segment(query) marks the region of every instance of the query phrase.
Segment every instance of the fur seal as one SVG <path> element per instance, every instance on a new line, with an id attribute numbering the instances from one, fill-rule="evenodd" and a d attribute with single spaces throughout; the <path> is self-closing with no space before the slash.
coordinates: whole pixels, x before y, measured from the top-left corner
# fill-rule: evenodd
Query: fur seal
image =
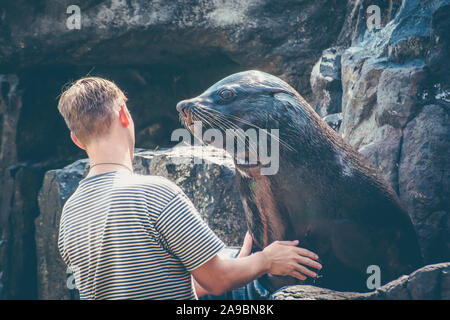
<path id="1" fill-rule="evenodd" d="M 261 175 L 263 164 L 259 161 L 254 165 L 236 162 L 237 153 L 232 154 L 235 160 L 237 181 L 249 229 L 254 241 L 254 251 L 260 250 L 275 240 L 300 240 L 299 245 L 318 254 L 323 268 L 315 285 L 341 291 L 369 291 L 367 284 L 369 266 L 379 266 L 381 285 L 403 274 L 408 274 L 423 264 L 415 232 L 408 214 L 403 210 L 396 194 L 364 157 L 323 121 L 297 91 L 281 79 L 266 73 L 252 70 L 231 75 L 218 82 L 197 97 L 179 102 L 177 108 L 183 123 L 192 131 L 194 121 L 201 121 L 204 126 L 225 132 L 227 128 L 279 130 L 279 167 L 277 173 L 272 175 Z M 278 277 L 267 275 L 260 280 L 268 290 L 273 291 L 283 286 L 298 284 L 309 284 L 290 277 Z M 272 140 L 276 137 L 268 135 Z"/>

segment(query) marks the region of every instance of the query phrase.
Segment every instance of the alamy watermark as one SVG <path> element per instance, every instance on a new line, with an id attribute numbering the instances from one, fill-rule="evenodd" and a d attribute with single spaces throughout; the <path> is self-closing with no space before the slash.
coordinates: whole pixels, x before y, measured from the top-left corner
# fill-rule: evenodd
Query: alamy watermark
<path id="1" fill-rule="evenodd" d="M 80 280 L 80 270 L 78 267 L 74 266 L 70 267 L 69 266 L 66 270 L 66 274 L 68 275 L 66 282 L 66 287 L 70 290 L 78 289 L 78 284 Z"/>
<path id="2" fill-rule="evenodd" d="M 71 15 L 66 19 L 66 27 L 70 30 L 80 30 L 81 28 L 81 10 L 79 6 L 77 5 L 71 5 L 67 7 L 66 13 Z"/>
<path id="3" fill-rule="evenodd" d="M 368 30 L 371 31 L 375 29 L 381 29 L 381 10 L 379 6 L 375 5 L 369 5 L 366 12 L 368 16 L 367 17 L 366 25 Z"/>
<path id="4" fill-rule="evenodd" d="M 381 270 L 379 266 L 377 265 L 371 265 L 367 267 L 366 273 L 371 275 L 367 278 L 366 285 L 369 290 L 378 289 L 381 285 Z"/>
<path id="5" fill-rule="evenodd" d="M 372 31 L 375 29 L 382 29 L 381 22 L 381 9 L 377 4 L 368 6 L 366 11 L 367 15 L 366 24 L 368 31 Z M 77 5 L 69 5 L 66 10 L 66 13 L 69 15 L 66 20 L 66 27 L 70 30 L 81 30 L 81 8 Z"/>

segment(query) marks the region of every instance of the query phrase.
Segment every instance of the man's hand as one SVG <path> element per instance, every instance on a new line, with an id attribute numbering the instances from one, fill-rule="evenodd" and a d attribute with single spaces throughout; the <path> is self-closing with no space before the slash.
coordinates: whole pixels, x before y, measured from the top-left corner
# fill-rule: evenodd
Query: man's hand
<path id="1" fill-rule="evenodd" d="M 306 280 L 306 276 L 315 277 L 318 275 L 304 266 L 308 266 L 319 270 L 323 267 L 317 262 L 313 260 L 318 260 L 318 256 L 314 253 L 305 249 L 296 247 L 299 241 L 275 241 L 264 249 L 263 252 L 270 261 L 269 273 L 276 275 L 289 275 L 297 278 L 301 280 Z M 251 253 L 252 245 L 252 237 L 247 230 L 241 249 L 237 258 L 242 258 L 247 256 Z"/>
<path id="2" fill-rule="evenodd" d="M 298 243 L 298 239 L 294 241 L 275 241 L 268 246 L 262 251 L 269 262 L 269 273 L 276 275 L 288 276 L 292 276 L 301 280 L 306 280 L 306 276 L 317 277 L 317 274 L 304 266 L 308 266 L 319 270 L 322 268 L 321 264 L 316 261 L 319 257 L 314 253 L 306 249 L 297 247 Z"/>

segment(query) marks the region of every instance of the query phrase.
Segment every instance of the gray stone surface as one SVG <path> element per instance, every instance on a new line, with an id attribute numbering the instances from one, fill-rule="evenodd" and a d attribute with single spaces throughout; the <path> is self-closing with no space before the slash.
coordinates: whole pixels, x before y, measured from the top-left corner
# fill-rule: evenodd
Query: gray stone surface
<path id="1" fill-rule="evenodd" d="M 60 217 L 63 206 L 65 202 L 75 190 L 79 182 L 86 173 L 87 160 L 80 160 L 62 169 L 48 171 L 45 175 L 42 187 L 39 193 L 38 200 L 40 213 L 35 222 L 35 233 L 37 264 L 37 285 L 38 299 L 72 299 L 77 298 L 77 294 L 76 290 L 68 290 L 67 281 L 71 274 L 69 270 L 62 260 L 58 247 L 58 237 Z"/>
<path id="2" fill-rule="evenodd" d="M 426 263 L 450 261 L 450 244 L 449 217 L 450 199 L 449 172 L 450 154 L 449 150 L 450 132 L 449 126 L 450 84 L 448 70 L 450 57 L 448 28 L 450 24 L 450 1 L 411 0 L 390 2 L 389 7 L 379 1 L 349 1 L 346 20 L 338 42 L 352 44 L 341 53 L 342 121 L 339 130 L 342 136 L 356 148 L 376 167 L 397 193 L 411 216 Z M 368 30 L 364 17 L 368 5 L 378 5 L 381 9 L 382 23 L 379 29 Z M 317 73 L 312 72 L 311 83 L 317 83 Z M 321 94 L 313 90 L 314 101 L 321 98 Z M 330 54 L 326 49 L 318 64 Z M 325 94 L 323 104 L 329 100 Z"/>
<path id="3" fill-rule="evenodd" d="M 32 299 L 34 295 L 36 274 L 35 247 L 33 236 L 34 230 L 33 219 L 39 214 L 36 202 L 37 194 L 41 184 L 42 175 L 45 170 L 45 164 L 29 165 L 25 162 L 19 162 L 16 138 L 18 131 L 18 124 L 23 106 L 23 95 L 24 91 L 19 78 L 13 74 L 0 74 L 0 299 L 7 297 L 15 299 Z"/>
<path id="4" fill-rule="evenodd" d="M 312 93 L 312 98 L 311 105 L 321 117 L 332 114 L 339 113 L 342 111 L 342 95 L 341 72 L 341 54 L 343 50 L 342 48 L 330 48 L 323 51 L 322 55 L 318 62 L 314 66 L 310 78 Z"/>
<path id="5" fill-rule="evenodd" d="M 429 265 L 417 270 L 409 275 L 405 275 L 380 287 L 374 291 L 366 293 L 348 292 L 342 292 L 310 286 L 302 285 L 283 288 L 273 294 L 271 299 L 278 300 L 431 300 L 442 299 L 449 300 L 450 263 L 442 263 L 440 264 Z"/>
<path id="6" fill-rule="evenodd" d="M 422 246 L 422 251 L 427 261 L 448 261 L 450 257 L 450 221 L 449 217 L 450 201 L 450 119 L 448 108 L 441 105 L 434 104 L 424 106 L 421 112 L 407 124 L 403 132 L 402 152 L 399 158 L 399 193 L 416 227 Z"/>

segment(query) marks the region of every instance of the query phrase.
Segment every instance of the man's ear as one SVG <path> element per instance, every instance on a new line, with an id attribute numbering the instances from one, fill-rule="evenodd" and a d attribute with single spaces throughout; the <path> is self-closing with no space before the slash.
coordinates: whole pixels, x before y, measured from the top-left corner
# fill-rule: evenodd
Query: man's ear
<path id="1" fill-rule="evenodd" d="M 80 148 L 84 150 L 86 150 L 86 147 L 81 143 L 73 132 L 72 131 L 70 135 L 72 140 L 79 148 Z"/>
<path id="2" fill-rule="evenodd" d="M 129 114 L 126 109 L 125 105 L 122 105 L 120 110 L 119 113 L 119 119 L 121 123 L 124 127 L 128 127 L 130 125 Z"/>

